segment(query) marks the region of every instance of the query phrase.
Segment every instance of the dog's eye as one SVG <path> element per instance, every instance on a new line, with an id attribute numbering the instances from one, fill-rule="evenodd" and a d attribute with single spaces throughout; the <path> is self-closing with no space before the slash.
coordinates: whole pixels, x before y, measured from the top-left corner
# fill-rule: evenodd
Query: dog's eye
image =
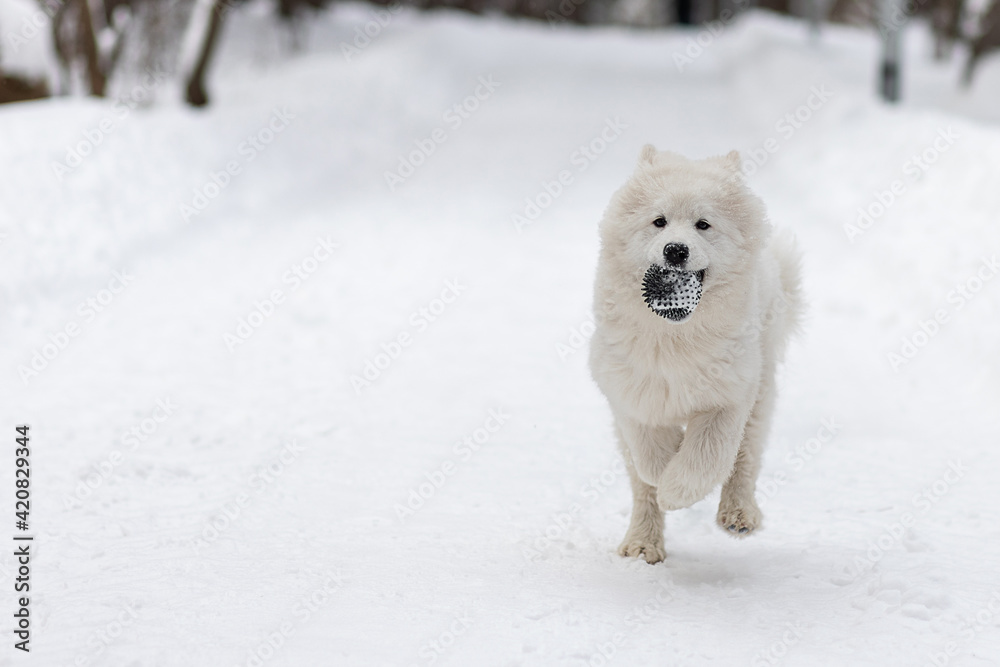
<path id="1" fill-rule="evenodd" d="M 664 217 L 660 216 L 653 221 L 653 225 L 660 228 L 667 226 L 667 221 Z"/>
<path id="2" fill-rule="evenodd" d="M 705 219 L 701 219 L 696 222 L 696 228 L 700 230 L 708 230 L 711 226 Z"/>

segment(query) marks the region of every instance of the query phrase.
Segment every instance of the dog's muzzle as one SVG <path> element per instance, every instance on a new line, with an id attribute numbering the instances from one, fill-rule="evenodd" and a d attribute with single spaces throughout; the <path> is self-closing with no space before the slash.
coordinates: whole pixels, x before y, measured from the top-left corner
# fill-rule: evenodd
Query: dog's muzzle
<path id="1" fill-rule="evenodd" d="M 690 317 L 700 301 L 705 270 L 695 271 L 683 271 L 665 268 L 655 264 L 647 269 L 643 281 L 643 298 L 653 312 L 674 323 L 682 323 Z"/>

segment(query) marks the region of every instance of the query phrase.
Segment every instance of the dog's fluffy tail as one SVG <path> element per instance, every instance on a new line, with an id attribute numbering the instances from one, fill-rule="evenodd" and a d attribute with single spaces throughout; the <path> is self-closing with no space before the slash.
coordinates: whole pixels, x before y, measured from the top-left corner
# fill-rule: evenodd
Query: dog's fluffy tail
<path id="1" fill-rule="evenodd" d="M 786 230 L 775 230 L 769 245 L 778 265 L 779 291 L 774 304 L 775 311 L 781 313 L 782 318 L 776 322 L 776 339 L 779 343 L 777 359 L 781 359 L 788 340 L 793 335 L 800 332 L 804 317 L 804 305 L 801 282 L 801 254 L 794 236 Z"/>

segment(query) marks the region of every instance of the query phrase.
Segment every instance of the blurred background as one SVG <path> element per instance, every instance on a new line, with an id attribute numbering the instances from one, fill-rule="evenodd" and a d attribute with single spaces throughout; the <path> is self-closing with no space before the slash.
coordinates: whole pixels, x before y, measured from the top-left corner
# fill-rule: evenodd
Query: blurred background
<path id="1" fill-rule="evenodd" d="M 178 77 L 184 89 L 184 100 L 199 107 L 209 102 L 205 84 L 217 44 L 222 40 L 227 15 L 238 9 L 270 27 L 274 35 L 260 35 L 277 53 L 259 52 L 258 58 L 280 58 L 307 48 L 310 29 L 334 3 L 330 0 L 216 0 L 5 0 L 0 7 L 6 38 L 0 66 L 0 102 L 39 99 L 50 96 L 85 94 L 107 98 L 151 67 Z M 970 86 L 980 61 L 1000 45 L 1000 11 L 991 0 L 719 0 L 561 0 L 438 2 L 390 2 L 374 2 L 383 12 L 353 40 L 355 49 L 363 48 L 401 10 L 459 10 L 473 15 L 533 19 L 550 25 L 621 26 L 646 29 L 705 25 L 712 37 L 744 10 L 759 9 L 807 21 L 814 40 L 825 23 L 873 28 L 885 44 L 882 77 L 899 79 L 899 32 L 912 21 L 920 23 L 933 39 L 933 60 L 940 63 L 961 59 L 961 82 Z M 898 82 L 883 83 L 883 93 L 892 98 L 898 97 Z M 239 25 L 232 31 L 248 32 L 248 27 Z M 352 44 L 344 44 L 346 56 Z"/>
<path id="2" fill-rule="evenodd" d="M 0 665 L 640 665 L 996 665 L 1000 659 L 1000 451 L 1000 279 L 1000 3 L 987 1 L 483 0 L 445 4 L 237 1 L 0 0 L 0 115 L 0 423 L 11 447 L 0 460 L 2 485 L 13 482 L 15 425 L 31 425 L 31 655 L 16 651 L 11 625 L 0 626 Z M 647 142 L 698 159 L 739 149 L 747 182 L 801 246 L 808 317 L 779 376 L 780 396 L 757 493 L 766 524 L 748 540 L 735 540 L 713 525 L 719 493 L 667 517 L 667 560 L 655 567 L 616 556 L 632 503 L 608 408 L 586 369 L 598 221 Z M 3 549 L 0 562 L 3 614 L 13 611 L 14 549 Z M 13 509 L 13 486 L 4 486 L 2 507 Z"/>

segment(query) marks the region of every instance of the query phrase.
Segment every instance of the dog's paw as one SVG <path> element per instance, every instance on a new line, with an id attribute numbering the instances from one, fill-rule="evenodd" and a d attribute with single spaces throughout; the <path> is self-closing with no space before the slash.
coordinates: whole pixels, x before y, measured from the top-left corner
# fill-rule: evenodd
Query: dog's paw
<path id="1" fill-rule="evenodd" d="M 738 538 L 746 538 L 762 525 L 762 512 L 752 500 L 750 503 L 740 506 L 730 506 L 726 507 L 720 506 L 717 516 L 717 523 L 725 531 Z"/>
<path id="2" fill-rule="evenodd" d="M 662 543 L 658 544 L 637 538 L 632 538 L 626 537 L 618 549 L 618 554 L 623 557 L 643 558 L 648 564 L 654 564 L 660 562 L 665 559 L 666 555 L 665 549 Z"/>

